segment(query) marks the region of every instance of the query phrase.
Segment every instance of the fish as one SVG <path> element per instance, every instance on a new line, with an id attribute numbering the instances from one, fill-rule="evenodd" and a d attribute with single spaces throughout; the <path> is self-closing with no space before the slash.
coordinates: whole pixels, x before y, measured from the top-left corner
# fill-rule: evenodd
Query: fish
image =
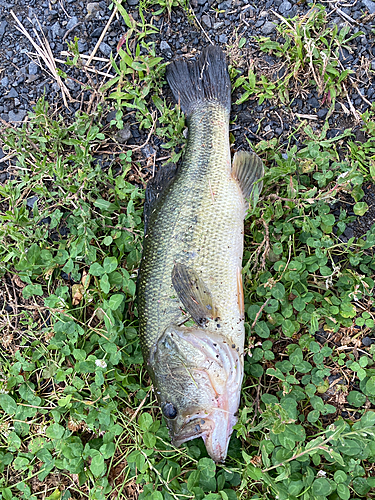
<path id="1" fill-rule="evenodd" d="M 185 115 L 188 133 L 183 159 L 178 167 L 172 164 L 161 167 L 153 179 L 148 182 L 145 197 L 145 233 L 138 279 L 138 313 L 142 351 L 162 413 L 165 418 L 172 442 L 176 446 L 199 437 L 203 438 L 209 456 L 216 462 L 224 462 L 227 454 L 230 437 L 237 420 L 244 366 L 244 299 L 242 271 L 244 232 L 244 220 L 250 201 L 260 195 L 264 170 L 263 162 L 255 153 L 243 151 L 236 152 L 232 162 L 229 138 L 229 123 L 231 104 L 231 85 L 225 55 L 218 46 L 207 46 L 195 61 L 175 60 L 167 66 L 166 78 L 174 96 Z"/>

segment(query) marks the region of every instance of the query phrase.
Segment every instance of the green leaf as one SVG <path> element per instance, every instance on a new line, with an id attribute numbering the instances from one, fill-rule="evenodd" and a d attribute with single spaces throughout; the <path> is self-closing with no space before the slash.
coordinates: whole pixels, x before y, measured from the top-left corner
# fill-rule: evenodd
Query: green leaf
<path id="1" fill-rule="evenodd" d="M 274 298 L 280 300 L 284 298 L 285 294 L 285 289 L 282 283 L 279 282 L 275 284 L 271 290 L 271 293 Z"/>
<path id="2" fill-rule="evenodd" d="M 13 398 L 10 396 L 6 394 L 0 394 L 0 405 L 3 410 L 6 414 L 12 415 L 16 413 L 17 409 L 17 405 Z"/>
<path id="3" fill-rule="evenodd" d="M 350 491 L 348 487 L 344 484 L 340 484 L 337 484 L 337 493 L 342 500 L 349 500 L 350 498 Z"/>
<path id="4" fill-rule="evenodd" d="M 46 429 L 46 433 L 47 437 L 49 437 L 53 439 L 61 439 L 65 432 L 64 427 L 57 423 L 55 423 L 51 425 Z"/>
<path id="5" fill-rule="evenodd" d="M 337 484 L 344 483 L 346 482 L 347 478 L 347 476 L 345 472 L 341 470 L 337 470 L 334 474 L 334 480 Z"/>
<path id="6" fill-rule="evenodd" d="M 104 458 L 102 454 L 98 453 L 93 456 L 90 466 L 90 469 L 94 476 L 97 477 L 101 476 L 105 469 L 105 467 Z"/>
<path id="7" fill-rule="evenodd" d="M 142 413 L 139 418 L 138 421 L 138 423 L 140 427 L 143 431 L 147 431 L 151 426 L 153 422 L 152 416 L 148 413 Z"/>
<path id="8" fill-rule="evenodd" d="M 375 396 L 375 376 L 371 376 L 373 377 L 370 377 L 366 384 L 365 390 L 367 395 L 374 396 Z"/>
<path id="9" fill-rule="evenodd" d="M 95 262 L 90 266 L 89 270 L 89 274 L 93 275 L 94 276 L 101 276 L 104 274 L 104 270 L 102 266 L 99 263 Z"/>
<path id="10" fill-rule="evenodd" d="M 312 485 L 312 493 L 317 496 L 327 496 L 331 493 L 332 489 L 330 484 L 328 480 L 324 478 L 316 478 Z"/>
<path id="11" fill-rule="evenodd" d="M 264 338 L 268 338 L 270 334 L 270 331 L 268 326 L 266 322 L 265 321 L 261 321 L 255 324 L 255 331 L 260 337 Z"/>
<path id="12" fill-rule="evenodd" d="M 122 294 L 115 294 L 110 297 L 108 304 L 111 310 L 117 310 L 123 301 L 124 297 Z"/>
<path id="13" fill-rule="evenodd" d="M 117 258 L 112 256 L 113 257 L 106 257 L 103 262 L 103 266 L 104 272 L 108 273 L 108 274 L 116 270 L 118 263 Z"/>
<path id="14" fill-rule="evenodd" d="M 368 207 L 367 203 L 363 202 L 358 202 L 354 205 L 353 210 L 355 214 L 355 215 L 362 216 L 366 213 L 369 207 Z"/>
<path id="15" fill-rule="evenodd" d="M 356 391 L 352 391 L 348 394 L 347 399 L 348 403 L 353 406 L 358 408 L 363 406 L 364 405 L 366 401 L 366 397 L 363 393 Z"/>
<path id="16" fill-rule="evenodd" d="M 22 290 L 22 294 L 25 299 L 27 299 L 34 295 L 41 296 L 43 295 L 42 286 L 38 284 L 36 285 L 28 285 Z"/>
<path id="17" fill-rule="evenodd" d="M 100 282 L 100 287 L 103 292 L 107 294 L 110 290 L 110 286 L 109 279 L 107 274 L 105 274 L 101 277 Z"/>
<path id="18" fill-rule="evenodd" d="M 216 465 L 214 461 L 210 458 L 203 458 L 199 460 L 198 465 L 197 467 L 206 478 L 210 478 L 215 477 L 216 467 Z"/>

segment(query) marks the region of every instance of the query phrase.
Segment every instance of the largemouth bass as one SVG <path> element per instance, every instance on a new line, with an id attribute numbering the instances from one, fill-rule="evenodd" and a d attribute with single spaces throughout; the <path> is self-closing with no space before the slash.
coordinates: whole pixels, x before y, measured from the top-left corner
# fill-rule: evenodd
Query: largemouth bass
<path id="1" fill-rule="evenodd" d="M 167 80 L 187 119 L 188 135 L 185 153 L 181 166 L 177 169 L 163 167 L 147 187 L 145 207 L 145 237 L 138 286 L 138 307 L 143 354 L 164 416 L 173 442 L 177 446 L 191 439 L 202 437 L 210 456 L 217 462 L 224 462 L 239 405 L 244 361 L 244 301 L 242 279 L 242 268 L 244 221 L 249 199 L 255 189 L 259 191 L 264 170 L 262 161 L 254 154 L 243 152 L 236 153 L 231 166 L 229 131 L 231 87 L 225 56 L 219 48 L 211 46 L 203 50 L 196 62 L 175 61 L 167 67 Z"/>

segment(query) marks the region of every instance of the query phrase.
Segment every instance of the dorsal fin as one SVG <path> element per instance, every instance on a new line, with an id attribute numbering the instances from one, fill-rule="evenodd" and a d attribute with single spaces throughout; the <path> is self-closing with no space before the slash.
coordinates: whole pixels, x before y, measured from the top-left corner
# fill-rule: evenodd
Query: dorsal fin
<path id="1" fill-rule="evenodd" d="M 247 201 L 252 195 L 255 187 L 258 191 L 259 195 L 263 185 L 262 181 L 258 182 L 264 175 L 264 164 L 260 157 L 253 153 L 245 151 L 240 151 L 235 153 L 232 165 L 232 177 L 238 181 L 244 197 Z"/>
<path id="2" fill-rule="evenodd" d="M 164 165 L 159 169 L 154 177 L 148 181 L 146 190 L 145 194 L 144 211 L 144 219 L 145 235 L 147 231 L 148 223 L 151 212 L 155 207 L 161 194 L 167 186 L 168 186 L 175 176 L 177 171 L 177 166 L 172 163 L 168 163 Z"/>

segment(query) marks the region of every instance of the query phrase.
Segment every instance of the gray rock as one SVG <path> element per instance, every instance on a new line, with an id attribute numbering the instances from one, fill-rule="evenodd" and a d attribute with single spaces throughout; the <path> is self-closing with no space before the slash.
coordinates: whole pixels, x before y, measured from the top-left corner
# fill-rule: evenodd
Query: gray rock
<path id="1" fill-rule="evenodd" d="M 203 15 L 201 19 L 203 23 L 207 28 L 211 28 L 212 26 L 212 22 L 210 16 L 209 16 L 205 14 L 206 15 Z"/>
<path id="2" fill-rule="evenodd" d="M 11 111 L 9 113 L 8 118 L 9 116 L 9 121 L 12 122 L 16 123 L 18 122 L 22 122 L 26 115 L 27 115 L 27 111 L 25 110 L 18 110 L 17 112 Z"/>
<path id="3" fill-rule="evenodd" d="M 109 57 L 111 53 L 112 49 L 111 48 L 107 43 L 103 42 L 102 42 L 99 47 L 101 52 L 106 56 Z"/>
<path id="4" fill-rule="evenodd" d="M 3 97 L 6 98 L 14 98 L 18 97 L 18 93 L 13 86 L 12 88 L 8 94 Z"/>
<path id="5" fill-rule="evenodd" d="M 89 2 L 86 7 L 88 12 L 87 17 L 90 17 L 101 9 L 99 2 Z"/>
<path id="6" fill-rule="evenodd" d="M 324 108 L 320 109 L 319 109 L 317 113 L 318 118 L 323 119 L 325 118 L 328 112 L 328 109 Z"/>
<path id="7" fill-rule="evenodd" d="M 280 14 L 284 16 L 289 14 L 290 10 L 292 9 L 292 5 L 289 1 L 285 0 L 284 0 L 280 6 L 279 5 L 279 10 Z"/>
<path id="8" fill-rule="evenodd" d="M 79 22 L 77 17 L 75 16 L 73 16 L 68 22 L 66 26 L 66 29 L 69 30 L 75 27 L 78 23 Z"/>
<path id="9" fill-rule="evenodd" d="M 231 0 L 226 0 L 228 1 L 225 1 L 219 4 L 218 7 L 219 10 L 223 10 L 230 9 L 231 7 L 231 2 L 232 4 Z"/>
<path id="10" fill-rule="evenodd" d="M 52 87 L 53 91 L 58 92 L 60 91 L 60 87 L 57 82 L 54 82 L 52 85 Z"/>
<path id="11" fill-rule="evenodd" d="M 213 28 L 216 30 L 220 28 L 220 27 L 224 25 L 224 22 L 220 21 L 215 23 L 214 24 Z"/>
<path id="12" fill-rule="evenodd" d="M 0 23 L 0 41 L 1 41 L 5 33 L 7 25 L 8 24 L 5 20 Z"/>
<path id="13" fill-rule="evenodd" d="M 33 208 L 34 204 L 38 201 L 38 196 L 33 196 L 29 198 L 28 198 L 26 203 L 28 207 Z"/>
<path id="14" fill-rule="evenodd" d="M 36 75 L 39 71 L 39 66 L 33 62 L 30 62 L 28 66 L 28 74 L 31 75 Z"/>
<path id="15" fill-rule="evenodd" d="M 56 22 L 51 26 L 51 30 L 53 38 L 54 40 L 56 37 L 60 37 L 61 32 L 61 28 L 58 22 Z"/>
<path id="16" fill-rule="evenodd" d="M 375 70 L 375 60 L 371 62 L 371 69 L 374 70 Z"/>
<path id="17" fill-rule="evenodd" d="M 128 5 L 133 6 L 135 6 L 139 4 L 139 0 L 127 0 Z"/>
<path id="18" fill-rule="evenodd" d="M 362 0 L 362 2 L 364 5 L 366 9 L 368 9 L 369 14 L 374 14 L 375 12 L 375 2 L 374 2 L 371 0 Z"/>
<path id="19" fill-rule="evenodd" d="M 205 5 L 207 2 L 207 0 L 197 0 L 197 5 Z"/>
<path id="20" fill-rule="evenodd" d="M 271 34 L 275 29 L 276 26 L 275 23 L 274 23 L 270 21 L 266 21 L 262 28 L 262 34 L 266 35 L 266 36 Z"/>
<path id="21" fill-rule="evenodd" d="M 349 239 L 353 237 L 354 235 L 354 230 L 350 227 L 346 227 L 346 228 L 343 234 Z"/>
<path id="22" fill-rule="evenodd" d="M 142 152 L 145 158 L 148 158 L 154 154 L 155 152 L 154 148 L 149 144 L 147 144 L 142 150 Z"/>
<path id="23" fill-rule="evenodd" d="M 371 345 L 371 344 L 375 342 L 375 340 L 367 336 L 362 339 L 362 341 L 363 345 L 367 347 Z"/>
<path id="24" fill-rule="evenodd" d="M 76 87 L 76 83 L 71 78 L 67 78 L 65 81 L 65 84 L 68 88 L 69 89 L 73 91 Z"/>
<path id="25" fill-rule="evenodd" d="M 80 53 L 84 52 L 86 51 L 88 47 L 86 42 L 81 40 L 79 40 L 78 43 L 78 49 Z"/>
<path id="26" fill-rule="evenodd" d="M 9 83 L 9 80 L 7 76 L 5 76 L 5 77 L 1 79 L 1 83 L 2 87 L 7 87 Z"/>
<path id="27" fill-rule="evenodd" d="M 219 37 L 219 42 L 225 44 L 226 44 L 228 39 L 227 40 L 227 35 L 223 34 L 222 33 Z"/>
<path id="28" fill-rule="evenodd" d="M 162 42 L 161 40 L 160 46 L 160 50 L 163 51 L 170 51 L 171 49 L 170 45 L 164 40 Z"/>
<path id="29" fill-rule="evenodd" d="M 91 34 L 91 38 L 99 38 L 103 30 L 103 27 L 99 27 L 95 29 Z"/>
<path id="30" fill-rule="evenodd" d="M 117 141 L 122 144 L 126 143 L 128 139 L 130 139 L 132 136 L 130 129 L 130 124 L 128 123 L 124 123 L 124 125 L 122 129 L 117 132 L 116 137 Z"/>

